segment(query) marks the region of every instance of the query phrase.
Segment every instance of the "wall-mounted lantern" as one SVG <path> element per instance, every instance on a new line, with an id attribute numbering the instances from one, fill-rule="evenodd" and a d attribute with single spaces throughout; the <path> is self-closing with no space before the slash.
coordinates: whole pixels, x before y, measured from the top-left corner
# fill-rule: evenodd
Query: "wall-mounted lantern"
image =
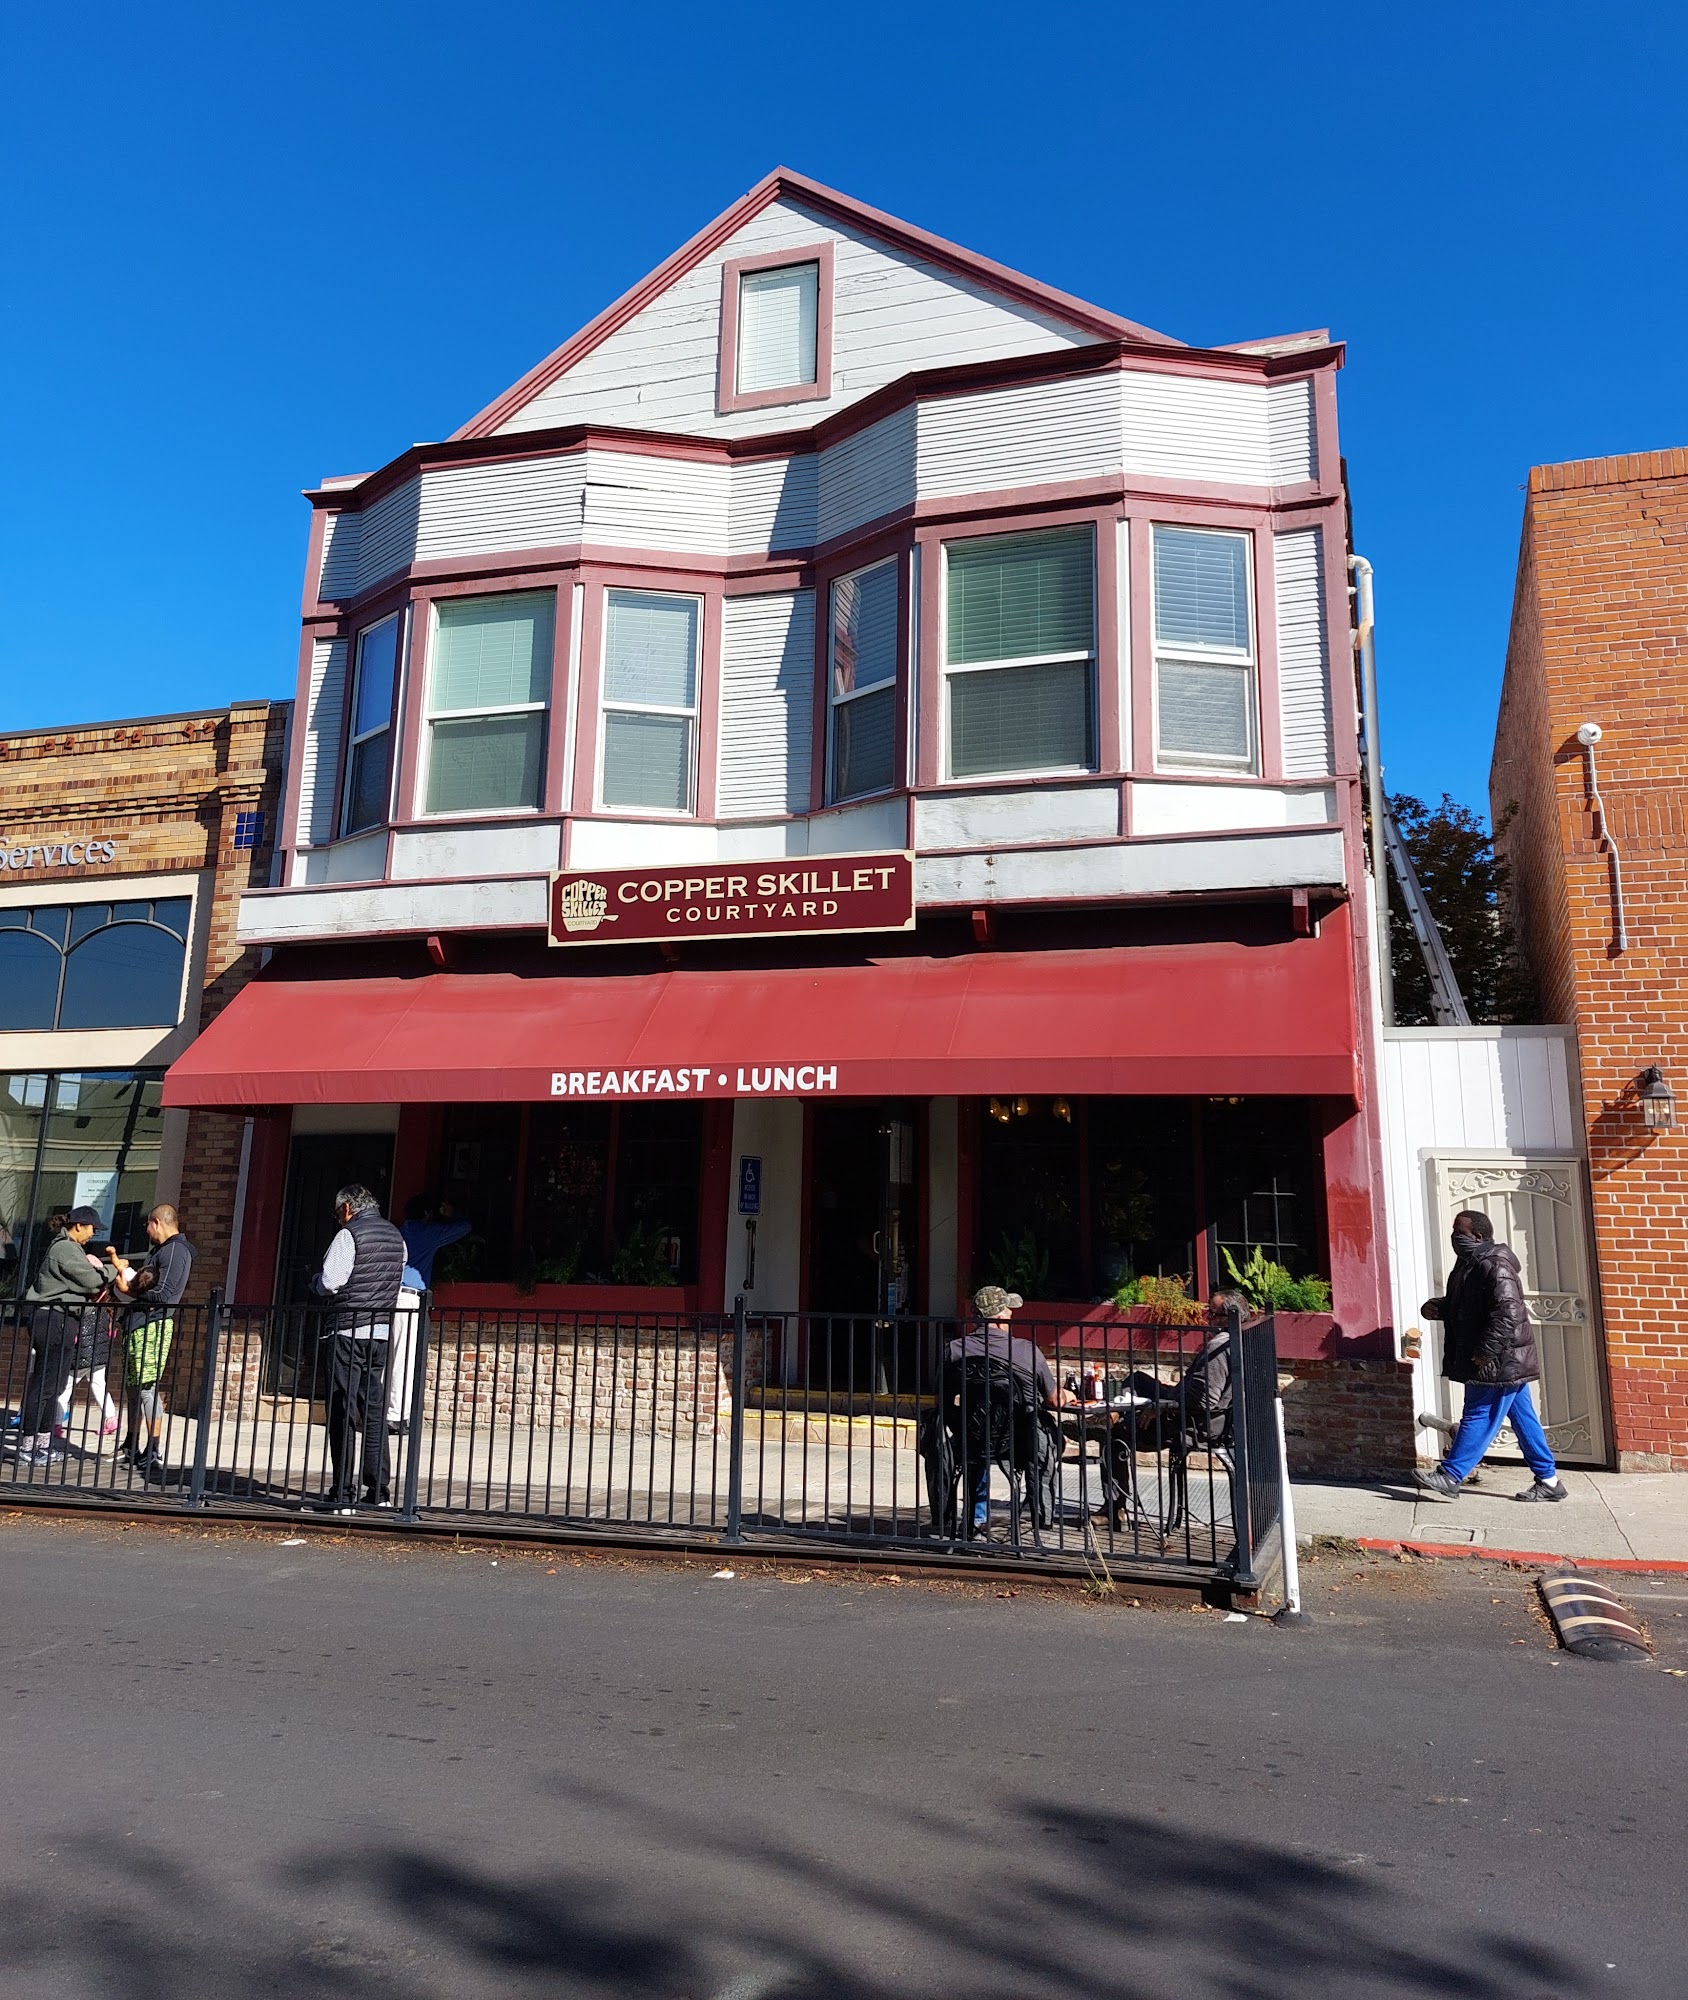
<path id="1" fill-rule="evenodd" d="M 1657 1064 L 1649 1066 L 1637 1079 L 1633 1092 L 1641 1105 L 1646 1127 L 1652 1131 L 1670 1130 L 1674 1124 L 1674 1094 Z"/>

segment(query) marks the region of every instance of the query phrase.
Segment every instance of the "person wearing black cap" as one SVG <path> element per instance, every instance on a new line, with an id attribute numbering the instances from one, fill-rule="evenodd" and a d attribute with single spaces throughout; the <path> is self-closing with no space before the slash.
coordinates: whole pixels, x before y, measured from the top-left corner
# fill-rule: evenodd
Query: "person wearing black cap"
<path id="1" fill-rule="evenodd" d="M 115 1266 L 94 1260 L 85 1248 L 100 1230 L 100 1218 L 93 1208 L 80 1205 L 69 1212 L 63 1232 L 54 1236 L 24 1301 L 37 1307 L 30 1321 L 31 1367 L 20 1415 L 16 1462 L 20 1467 L 45 1467 L 60 1455 L 53 1449 L 52 1432 L 57 1404 L 72 1380 L 84 1311 L 119 1276 Z"/>

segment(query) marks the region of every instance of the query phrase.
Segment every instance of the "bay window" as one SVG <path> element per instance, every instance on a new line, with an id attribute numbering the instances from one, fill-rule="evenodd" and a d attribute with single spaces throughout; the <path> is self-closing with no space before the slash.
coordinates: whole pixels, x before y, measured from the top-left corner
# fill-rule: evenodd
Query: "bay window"
<path id="1" fill-rule="evenodd" d="M 1153 531 L 1153 617 L 1155 668 L 1156 755 L 1158 764 L 1246 773 L 1256 769 L 1258 739 L 1249 536 L 1244 533 L 1156 525 Z"/>
<path id="2" fill-rule="evenodd" d="M 341 819 L 341 834 L 355 834 L 386 823 L 389 810 L 393 705 L 401 614 L 395 613 L 366 628 L 357 638 L 349 741 Z"/>
<path id="3" fill-rule="evenodd" d="M 607 807 L 686 813 L 693 809 L 702 601 L 690 596 L 613 589 L 606 591 L 603 646 L 601 802 Z"/>
<path id="4" fill-rule="evenodd" d="M 431 815 L 533 808 L 540 804 L 547 716 L 551 692 L 555 597 L 549 590 L 439 601 L 434 608 L 434 630 L 427 690 L 425 811 Z"/>
<path id="5" fill-rule="evenodd" d="M 898 564 L 894 558 L 836 581 L 831 588 L 829 706 L 828 803 L 834 803 L 890 789 L 895 782 Z"/>
<path id="6" fill-rule="evenodd" d="M 945 543 L 944 652 L 949 777 L 960 778 L 1014 772 L 1085 770 L 1094 767 L 1096 635 L 1094 531 L 1087 525 Z"/>

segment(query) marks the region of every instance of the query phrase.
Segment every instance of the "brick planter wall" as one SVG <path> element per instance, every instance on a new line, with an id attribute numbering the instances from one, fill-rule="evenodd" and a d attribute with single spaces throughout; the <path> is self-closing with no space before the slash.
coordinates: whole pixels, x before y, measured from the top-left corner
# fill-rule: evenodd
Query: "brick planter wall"
<path id="1" fill-rule="evenodd" d="M 1406 1476 L 1415 1462 L 1415 1422 L 1412 1369 L 1408 1363 L 1382 1357 L 1361 1359 L 1299 1359 L 1280 1364 L 1279 1381 L 1285 1412 L 1285 1430 L 1290 1469 L 1293 1475 L 1338 1478 Z"/>

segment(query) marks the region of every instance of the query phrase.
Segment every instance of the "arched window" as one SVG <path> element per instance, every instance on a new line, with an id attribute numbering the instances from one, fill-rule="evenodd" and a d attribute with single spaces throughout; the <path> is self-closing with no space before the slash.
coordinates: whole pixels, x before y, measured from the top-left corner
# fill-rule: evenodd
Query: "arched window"
<path id="1" fill-rule="evenodd" d="M 184 897 L 116 903 L 88 903 L 37 909 L 0 909 L 0 1030 L 73 1030 L 174 1026 L 180 1019 L 191 904 Z"/>

